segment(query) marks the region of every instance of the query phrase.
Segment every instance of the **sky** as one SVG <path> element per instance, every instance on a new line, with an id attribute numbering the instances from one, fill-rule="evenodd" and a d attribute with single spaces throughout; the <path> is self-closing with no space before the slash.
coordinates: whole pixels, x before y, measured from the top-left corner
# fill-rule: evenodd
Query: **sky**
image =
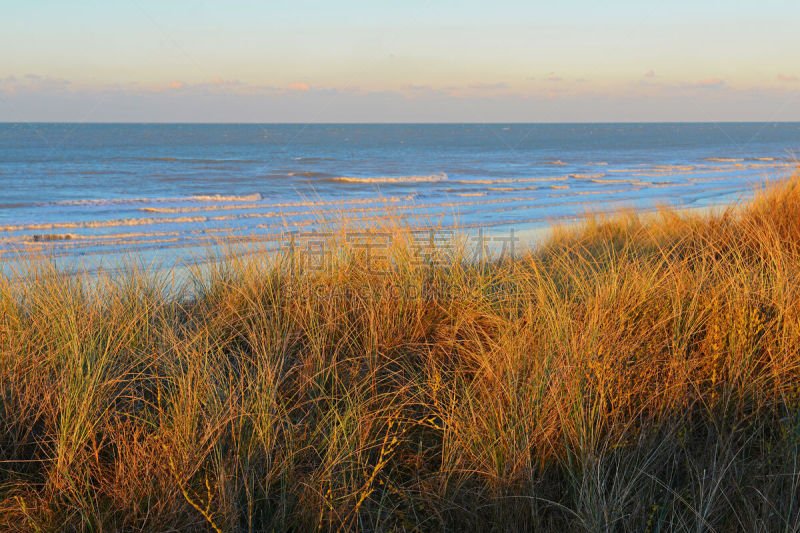
<path id="1" fill-rule="evenodd" d="M 406 0 L 272 1 L 128 0 L 0 0 L 0 121 L 139 122 L 605 122 L 632 121 L 800 121 L 800 3 L 795 0 L 582 0 L 542 1 Z"/>

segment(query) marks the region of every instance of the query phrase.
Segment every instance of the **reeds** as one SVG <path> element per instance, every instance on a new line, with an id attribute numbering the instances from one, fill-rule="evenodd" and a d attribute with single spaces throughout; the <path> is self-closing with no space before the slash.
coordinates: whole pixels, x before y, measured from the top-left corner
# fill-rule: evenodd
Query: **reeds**
<path id="1" fill-rule="evenodd" d="M 395 227 L 380 248 L 353 239 L 345 229 L 328 237 L 322 255 L 298 245 L 271 257 L 235 254 L 194 272 L 186 286 L 175 287 L 170 277 L 131 268 L 124 275 L 73 277 L 44 264 L 32 265 L 25 278 L 0 278 L 0 526 L 13 530 L 386 531 L 390 530 L 795 531 L 800 526 L 800 186 L 796 180 L 759 194 L 753 202 L 711 215 L 663 210 L 653 216 L 630 213 L 587 219 L 579 228 L 560 228 L 545 245 L 504 260 L 475 261 L 467 238 L 427 247 L 407 229 Z"/>

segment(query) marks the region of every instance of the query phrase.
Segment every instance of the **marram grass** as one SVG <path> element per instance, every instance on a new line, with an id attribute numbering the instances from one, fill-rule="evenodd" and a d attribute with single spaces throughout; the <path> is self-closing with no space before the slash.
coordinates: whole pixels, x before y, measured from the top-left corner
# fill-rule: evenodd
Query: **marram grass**
<path id="1" fill-rule="evenodd" d="M 310 268 L 311 256 L 298 246 L 274 257 L 235 256 L 196 273 L 190 286 L 178 290 L 166 277 L 133 268 L 124 275 L 75 278 L 44 264 L 32 265 L 25 278 L 0 278 L 0 529 L 23 531 L 722 531 L 794 531 L 800 528 L 800 182 L 794 180 L 761 194 L 751 203 L 708 216 L 664 210 L 654 215 L 623 214 L 586 220 L 578 229 L 559 229 L 545 245 L 511 260 L 470 261 L 465 241 L 443 253 L 429 249 L 418 259 L 409 232 L 395 228 L 391 245 L 379 253 L 334 234 L 322 267 Z"/>

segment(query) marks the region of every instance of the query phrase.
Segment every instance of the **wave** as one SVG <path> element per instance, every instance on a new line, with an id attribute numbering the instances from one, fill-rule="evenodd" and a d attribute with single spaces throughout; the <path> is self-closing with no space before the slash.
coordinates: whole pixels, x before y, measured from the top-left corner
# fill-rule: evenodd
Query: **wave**
<path id="1" fill-rule="evenodd" d="M 135 226 L 174 223 L 193 223 L 208 222 L 209 217 L 202 216 L 200 217 L 153 218 L 141 218 L 119 219 L 96 221 L 73 222 L 40 223 L 13 225 L 6 225 L 0 226 L 0 231 L 5 232 L 11 232 L 27 230 L 75 229 L 94 228 L 102 228 L 122 226 Z"/>
<path id="2" fill-rule="evenodd" d="M 542 188 L 538 186 L 529 186 L 527 187 L 488 187 L 487 190 L 490 191 L 497 191 L 502 192 L 517 191 L 534 190 L 538 190 Z M 550 186 L 553 187 L 558 187 L 556 186 Z"/>
<path id="3" fill-rule="evenodd" d="M 262 201 L 262 196 L 259 192 L 247 195 L 197 195 L 178 197 L 147 197 L 125 198 L 84 199 L 74 200 L 66 200 L 46 202 L 39 202 L 32 205 L 41 206 L 54 205 L 65 206 L 92 206 L 115 205 L 153 203 L 184 202 L 210 202 L 214 201 L 223 202 L 243 202 Z"/>
<path id="4" fill-rule="evenodd" d="M 322 172 L 308 171 L 299 171 L 297 172 L 290 172 L 286 175 L 294 177 L 319 178 L 326 178 L 334 176 L 329 173 Z"/>
<path id="5" fill-rule="evenodd" d="M 698 168 L 709 168 L 709 165 L 698 164 L 696 165 L 640 165 L 635 168 L 621 168 L 607 169 L 606 173 L 632 173 L 634 174 L 644 172 L 655 174 L 678 173 L 685 173 L 696 172 Z M 722 167 L 714 166 L 710 171 L 717 171 Z"/>
<path id="6" fill-rule="evenodd" d="M 248 195 L 221 195 L 217 194 L 213 195 L 194 195 L 189 197 L 189 199 L 197 201 L 204 201 L 208 202 L 212 201 L 231 202 L 244 202 L 261 201 L 263 196 L 259 193 L 255 193 Z"/>
<path id="7" fill-rule="evenodd" d="M 425 183 L 446 181 L 449 177 L 444 173 L 438 173 L 440 174 L 424 175 L 398 176 L 394 177 L 387 176 L 381 177 L 337 177 L 329 178 L 331 181 L 349 183 Z"/>
<path id="8" fill-rule="evenodd" d="M 184 207 L 143 207 L 138 209 L 141 211 L 159 213 L 184 213 L 205 212 L 231 210 L 241 211 L 245 210 L 293 207 L 313 207 L 333 205 L 343 206 L 356 204 L 379 203 L 385 204 L 406 201 L 413 201 L 416 193 L 413 193 L 403 196 L 360 198 L 348 200 L 308 200 L 267 204 L 263 203 L 256 204 L 216 205 Z"/>
<path id="9" fill-rule="evenodd" d="M 333 209 L 314 209 L 309 211 L 281 212 L 259 212 L 253 213 L 210 216 L 184 216 L 151 218 L 147 217 L 119 219 L 27 224 L 11 225 L 0 225 L 0 232 L 9 233 L 28 230 L 81 229 L 123 227 L 181 224 L 192 224 L 214 222 L 227 222 L 260 219 L 283 219 L 301 216 L 313 215 L 318 216 L 327 214 L 336 215 L 347 213 L 387 212 L 388 206 L 371 206 L 345 210 L 340 207 Z M 445 208 L 520 202 L 536 200 L 540 197 L 531 196 L 527 197 L 498 198 L 453 202 L 421 204 L 405 204 L 394 206 L 390 208 L 399 211 L 412 211 L 431 208 Z M 617 191 L 606 191 L 606 193 L 612 193 Z"/>
<path id="10" fill-rule="evenodd" d="M 718 162 L 740 162 L 745 160 L 742 158 L 731 158 L 713 157 L 709 157 L 711 158 L 706 158 L 707 161 Z"/>
<path id="11" fill-rule="evenodd" d="M 635 179 L 601 179 L 595 178 L 588 181 L 595 183 L 603 184 L 616 183 L 641 183 L 641 180 Z"/>
<path id="12" fill-rule="evenodd" d="M 521 191 L 536 190 L 540 190 L 546 188 L 543 186 L 525 186 L 521 187 L 488 187 L 487 190 L 490 191 L 502 192 Z M 547 188 L 552 189 L 556 189 L 565 190 L 570 188 L 570 186 L 565 184 L 560 185 L 555 184 L 547 186 Z"/>
<path id="13" fill-rule="evenodd" d="M 47 202 L 39 202 L 33 205 L 42 206 L 50 205 L 69 206 L 95 206 L 108 205 L 129 204 L 153 202 L 160 202 L 173 201 L 176 199 L 158 198 L 129 198 L 127 199 L 90 199 L 66 200 Z"/>
<path id="14" fill-rule="evenodd" d="M 159 218 L 126 219 L 9 226 L 0 226 L 0 232 L 10 232 L 35 229 L 44 230 L 67 228 L 99 228 L 181 224 L 205 222 L 239 222 L 247 224 L 234 229 L 243 231 L 253 227 L 247 220 L 272 219 L 273 223 L 256 226 L 281 228 L 287 225 L 312 225 L 320 220 L 318 217 L 328 214 L 336 215 L 362 213 L 375 213 L 376 220 L 385 218 L 389 212 L 407 212 L 411 216 L 429 217 L 435 214 L 423 212 L 428 209 L 439 209 L 441 214 L 446 214 L 442 209 L 471 206 L 480 209 L 480 213 L 495 212 L 571 205 L 585 202 L 574 199 L 555 203 L 534 203 L 543 200 L 543 196 L 518 196 L 507 198 L 485 198 L 463 201 L 414 205 L 401 205 L 386 209 L 390 206 L 349 209 L 345 211 L 338 209 L 300 211 L 285 213 L 257 213 L 244 215 Z M 217 229 L 194 226 L 185 230 L 148 232 L 132 232 L 128 234 L 112 234 L 107 236 L 79 235 L 63 233 L 59 235 L 71 235 L 72 243 L 94 240 L 110 240 L 109 237 L 122 237 L 129 238 L 147 235 L 156 235 L 160 237 L 228 231 L 235 228 L 227 228 Z M 641 182 L 630 187 L 611 190 L 583 191 L 565 191 L 559 194 L 547 194 L 546 197 L 566 199 L 585 196 L 617 194 L 641 190 L 641 186 L 657 186 L 651 183 Z M 506 203 L 508 207 L 486 210 L 486 206 Z M 296 219 L 309 215 L 315 215 L 309 219 Z M 674 186 L 679 184 L 671 183 L 663 186 Z M 66 242 L 58 245 L 64 247 Z M 295 219 L 289 223 L 288 219 Z"/>
<path id="15" fill-rule="evenodd" d="M 660 182 L 645 182 L 643 181 L 635 184 L 645 186 L 649 188 L 662 188 L 679 186 L 682 187 L 695 185 L 695 182 L 685 182 L 681 183 L 672 181 Z"/>
<path id="16" fill-rule="evenodd" d="M 607 174 L 603 173 L 597 173 L 593 174 L 570 174 L 569 177 L 575 179 L 593 179 L 602 178 Z"/>
<path id="17" fill-rule="evenodd" d="M 501 184 L 514 183 L 537 182 L 564 181 L 568 179 L 569 176 L 559 176 L 555 177 L 527 178 L 500 178 L 486 179 L 460 180 L 452 181 L 449 183 L 462 184 Z"/>
<path id="18" fill-rule="evenodd" d="M 206 195 L 202 194 L 188 196 L 166 197 L 148 197 L 93 199 L 67 200 L 50 202 L 41 202 L 34 204 L 39 206 L 48 205 L 75 206 L 92 206 L 134 204 L 162 203 L 177 202 L 252 202 L 262 201 L 263 197 L 259 192 L 246 195 L 232 195 L 210 194 Z"/>

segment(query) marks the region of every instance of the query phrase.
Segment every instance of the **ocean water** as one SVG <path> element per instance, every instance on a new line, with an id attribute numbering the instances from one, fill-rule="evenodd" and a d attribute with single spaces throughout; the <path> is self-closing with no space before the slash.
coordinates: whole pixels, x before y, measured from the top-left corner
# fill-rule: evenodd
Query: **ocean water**
<path id="1" fill-rule="evenodd" d="M 47 255 L 66 268 L 106 268 L 133 254 L 147 263 L 165 267 L 197 261 L 223 239 L 262 244 L 267 250 L 281 245 L 288 233 L 300 236 L 336 228 L 344 217 L 352 227 L 373 227 L 388 215 L 402 218 L 413 227 L 480 228 L 495 232 L 536 230 L 593 211 L 607 211 L 622 207 L 646 210 L 664 204 L 685 207 L 714 205 L 748 197 L 754 185 L 787 177 L 797 169 L 795 155 L 800 149 L 800 123 L 667 124 L 250 125 L 158 124 L 0 124 L 0 268 L 30 255 Z"/>

